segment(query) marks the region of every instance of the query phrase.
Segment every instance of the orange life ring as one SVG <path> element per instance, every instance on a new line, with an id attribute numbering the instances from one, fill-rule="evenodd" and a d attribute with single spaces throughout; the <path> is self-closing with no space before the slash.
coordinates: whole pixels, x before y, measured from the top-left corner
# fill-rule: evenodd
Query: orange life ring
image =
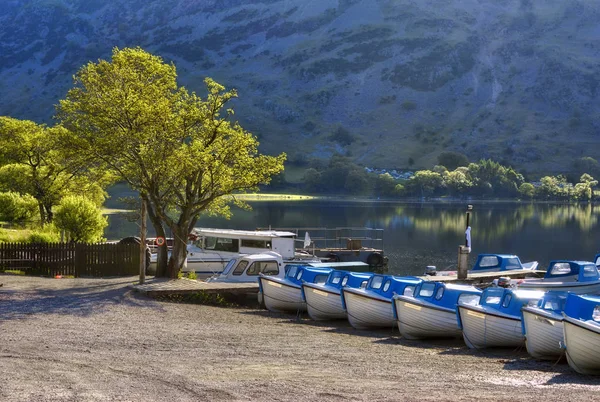
<path id="1" fill-rule="evenodd" d="M 165 238 L 163 237 L 157 237 L 155 240 L 155 242 L 157 246 L 161 246 L 165 244 Z"/>

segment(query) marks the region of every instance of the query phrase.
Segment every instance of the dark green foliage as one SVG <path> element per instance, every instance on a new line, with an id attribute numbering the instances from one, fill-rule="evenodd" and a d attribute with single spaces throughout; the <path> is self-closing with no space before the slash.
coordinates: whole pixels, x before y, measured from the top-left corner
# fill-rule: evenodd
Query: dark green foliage
<path id="1" fill-rule="evenodd" d="M 352 144 L 356 139 L 356 137 L 343 127 L 339 126 L 335 131 L 335 132 L 328 137 L 330 140 L 334 141 L 343 146 L 347 146 Z"/>
<path id="2" fill-rule="evenodd" d="M 412 101 L 403 101 L 401 105 L 402 109 L 409 111 L 415 110 L 417 107 L 416 103 Z"/>
<path id="3" fill-rule="evenodd" d="M 444 166 L 449 170 L 453 170 L 461 166 L 468 166 L 469 162 L 467 156 L 463 154 L 458 152 L 448 151 L 444 151 L 437 156 L 438 164 Z"/>

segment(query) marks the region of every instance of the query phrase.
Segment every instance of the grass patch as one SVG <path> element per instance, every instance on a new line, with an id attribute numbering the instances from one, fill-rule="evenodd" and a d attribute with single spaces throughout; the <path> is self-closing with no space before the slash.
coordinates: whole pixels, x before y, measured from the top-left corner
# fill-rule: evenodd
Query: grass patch
<path id="1" fill-rule="evenodd" d="M 0 270 L 0 273 L 14 275 L 25 276 L 26 274 L 26 272 L 21 270 L 9 269 L 5 269 L 7 270 Z"/>

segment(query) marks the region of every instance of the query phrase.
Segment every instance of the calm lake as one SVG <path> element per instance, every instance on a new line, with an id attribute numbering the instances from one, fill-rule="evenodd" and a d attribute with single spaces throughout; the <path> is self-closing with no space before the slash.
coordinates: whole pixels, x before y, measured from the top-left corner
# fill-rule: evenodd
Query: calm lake
<path id="1" fill-rule="evenodd" d="M 196 226 L 253 230 L 257 228 L 323 227 L 367 227 L 383 229 L 383 243 L 385 254 L 389 256 L 389 271 L 399 275 L 422 274 L 427 265 L 436 265 L 439 270 L 456 268 L 457 249 L 464 241 L 466 203 L 402 203 L 307 200 L 297 201 L 250 202 L 253 209 L 249 211 L 234 209 L 232 220 L 210 217 L 203 218 Z M 509 253 L 519 255 L 523 262 L 537 260 L 544 270 L 551 259 L 568 259 L 591 260 L 600 249 L 600 233 L 599 228 L 600 206 L 587 204 L 578 205 L 496 203 L 475 203 L 471 216 L 472 236 L 472 264 L 478 253 Z M 137 223 L 128 221 L 123 214 L 109 215 L 109 226 L 106 233 L 107 239 L 117 239 L 135 234 L 139 231 Z M 150 225 L 149 235 L 153 235 Z"/>

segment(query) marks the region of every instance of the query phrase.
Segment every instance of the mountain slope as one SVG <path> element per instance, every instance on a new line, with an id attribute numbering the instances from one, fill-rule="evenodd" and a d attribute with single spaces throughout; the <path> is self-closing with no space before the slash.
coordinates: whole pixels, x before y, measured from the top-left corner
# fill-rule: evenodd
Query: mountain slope
<path id="1" fill-rule="evenodd" d="M 590 155 L 599 142 L 600 117 L 598 109 L 600 73 L 600 3 L 581 0 L 466 0 L 441 2 L 437 0 L 262 0 L 250 2 L 238 0 L 177 0 L 168 3 L 156 0 L 11 0 L 0 11 L 0 114 L 50 122 L 54 105 L 69 89 L 72 76 L 86 61 L 109 57 L 112 46 L 140 46 L 176 63 L 181 83 L 201 93 L 203 79 L 207 74 L 228 87 L 238 88 L 240 97 L 236 102 L 236 118 L 259 137 L 265 152 L 287 151 L 294 158 L 327 156 L 339 151 L 366 165 L 385 167 L 431 166 L 443 149 L 465 152 L 472 160 L 491 157 L 530 171 L 564 171 L 575 157 Z"/>

